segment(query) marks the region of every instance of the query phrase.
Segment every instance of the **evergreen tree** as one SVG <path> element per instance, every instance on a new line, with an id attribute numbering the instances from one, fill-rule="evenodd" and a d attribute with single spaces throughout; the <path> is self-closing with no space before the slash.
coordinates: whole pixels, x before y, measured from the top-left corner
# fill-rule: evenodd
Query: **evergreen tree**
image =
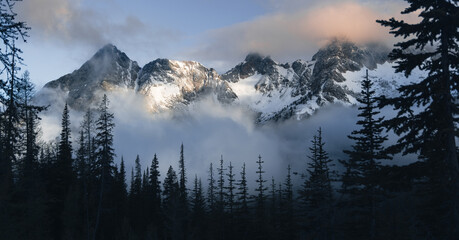
<path id="1" fill-rule="evenodd" d="M 282 197 L 281 202 L 282 200 L 281 211 L 281 231 L 287 239 L 295 239 L 296 223 L 294 217 L 294 213 L 293 190 L 293 183 L 291 177 L 291 168 L 289 164 L 287 170 L 287 175 L 284 183 L 285 189 L 282 190 Z"/>
<path id="2" fill-rule="evenodd" d="M 178 215 L 180 217 L 180 221 L 182 238 L 185 239 L 187 238 L 189 210 L 188 205 L 188 191 L 186 185 L 187 184 L 186 171 L 184 156 L 184 151 L 183 144 L 182 142 L 180 149 L 179 172 L 180 170 L 179 187 L 180 192 L 179 190 L 180 199 L 178 209 L 179 212 Z"/>
<path id="3" fill-rule="evenodd" d="M 126 180 L 126 176 L 125 165 L 123 157 L 121 157 L 120 167 L 115 172 L 115 178 L 113 198 L 116 211 L 114 214 L 114 221 L 117 227 L 116 229 L 112 230 L 119 239 L 124 239 L 128 238 L 127 234 L 128 214 L 128 197 Z"/>
<path id="4" fill-rule="evenodd" d="M 268 189 L 265 185 L 266 180 L 264 180 L 263 175 L 265 172 L 262 165 L 263 165 L 264 161 L 263 162 L 260 154 L 257 161 L 258 168 L 256 172 L 258 176 L 257 181 L 256 179 L 257 187 L 255 190 L 258 193 L 254 196 L 255 198 L 256 207 L 255 216 L 255 223 L 256 227 L 253 238 L 260 239 L 265 239 L 268 237 L 267 228 L 268 223 L 266 220 L 266 199 L 267 195 L 265 193 Z"/>
<path id="5" fill-rule="evenodd" d="M 357 125 L 361 126 L 361 129 L 353 131 L 348 138 L 354 141 L 352 149 L 343 151 L 350 157 L 345 161 L 339 161 L 345 166 L 346 170 L 342 178 L 342 192 L 348 195 L 350 204 L 349 208 L 353 209 L 349 219 L 347 234 L 350 237 L 376 239 L 376 213 L 378 198 L 381 198 L 382 190 L 380 186 L 380 181 L 378 173 L 381 168 L 380 160 L 391 159 L 384 150 L 383 143 L 387 140 L 387 136 L 382 136 L 383 126 L 382 127 L 383 117 L 377 117 L 379 113 L 377 110 L 375 93 L 372 87 L 372 83 L 367 71 L 365 78 L 362 81 L 362 86 L 361 97 L 357 99 L 361 105 L 359 108 L 360 112 L 358 115 L 361 119 L 357 121 Z M 319 202 L 324 201 L 318 198 Z M 361 220 L 366 218 L 366 222 Z"/>
<path id="6" fill-rule="evenodd" d="M 152 205 L 153 215 L 152 217 L 155 224 L 156 225 L 160 224 L 159 217 L 160 219 L 161 199 L 161 186 L 159 166 L 159 161 L 156 154 L 155 153 L 150 170 L 150 174 L 149 178 L 152 196 L 153 198 Z"/>
<path id="7" fill-rule="evenodd" d="M 203 238 L 206 233 L 206 214 L 205 216 L 206 210 L 205 199 L 204 194 L 202 188 L 202 184 L 200 179 L 198 179 L 196 174 L 194 182 L 194 189 L 193 187 L 191 206 L 192 206 L 191 221 L 192 226 L 191 227 L 191 239 L 196 239 Z"/>
<path id="8" fill-rule="evenodd" d="M 181 224 L 178 208 L 180 203 L 180 189 L 176 173 L 170 165 L 163 185 L 163 206 L 165 218 L 166 235 L 167 239 L 178 239 L 182 237 L 183 231 Z"/>
<path id="9" fill-rule="evenodd" d="M 227 202 L 229 213 L 232 217 L 235 205 L 235 187 L 236 189 L 235 182 L 235 175 L 233 172 L 233 167 L 231 162 L 230 161 L 228 168 L 228 172 L 226 175 L 228 179 L 228 186 L 224 188 L 228 189 L 227 190 L 227 195 L 226 193 L 227 198 Z"/>
<path id="10" fill-rule="evenodd" d="M 47 222 L 42 220 L 46 219 L 46 193 L 44 184 L 44 180 L 39 170 L 39 158 L 38 160 L 39 147 L 37 143 L 37 126 L 39 118 L 37 114 L 45 108 L 31 105 L 31 101 L 35 93 L 33 84 L 30 81 L 29 74 L 27 70 L 19 80 L 17 86 L 19 93 L 20 121 L 22 125 L 21 157 L 18 169 L 17 183 L 15 189 L 15 196 L 16 216 L 19 220 L 16 224 L 17 229 L 22 229 L 16 238 L 33 239 L 44 239 L 49 238 L 47 231 Z"/>
<path id="11" fill-rule="evenodd" d="M 64 237 L 64 227 L 63 225 L 64 221 L 68 220 L 69 216 L 64 216 L 63 212 L 65 208 L 73 199 L 69 198 L 69 189 L 72 185 L 74 180 L 73 162 L 72 155 L 71 135 L 69 113 L 67 104 L 66 104 L 63 111 L 61 125 L 60 140 L 57 147 L 57 152 L 56 161 L 51 164 L 50 169 L 51 178 L 49 184 L 51 205 L 50 212 L 52 220 L 52 232 L 53 238 L 58 239 Z"/>
<path id="12" fill-rule="evenodd" d="M 238 192 L 236 193 L 238 198 L 237 199 L 239 207 L 239 213 L 244 215 L 248 214 L 249 209 L 248 207 L 249 199 L 249 195 L 247 182 L 246 173 L 246 167 L 245 162 L 242 167 L 242 171 L 240 172 L 241 178 L 238 182 L 237 184 L 237 188 Z"/>
<path id="13" fill-rule="evenodd" d="M 115 168 L 113 162 L 115 155 L 113 147 L 113 130 L 115 125 L 113 120 L 115 116 L 108 110 L 109 102 L 106 95 L 104 94 L 102 101 L 98 109 L 100 115 L 96 123 L 96 129 L 97 133 L 95 139 L 97 147 L 96 153 L 96 162 L 95 171 L 100 183 L 98 191 L 99 192 L 95 224 L 93 235 L 93 239 L 97 238 L 98 229 L 102 217 L 106 220 L 100 234 L 104 236 L 112 236 L 113 232 L 109 232 L 113 226 L 110 226 L 111 220 L 110 215 L 115 212 L 111 212 L 105 216 L 101 216 L 102 214 L 102 208 L 107 209 L 114 208 L 113 201 L 106 201 L 108 206 L 103 206 L 104 199 L 104 195 L 108 193 L 112 194 L 111 190 L 113 185 Z"/>
<path id="14" fill-rule="evenodd" d="M 207 190 L 208 195 L 207 199 L 209 208 L 211 212 L 214 212 L 216 208 L 215 190 L 216 190 L 215 180 L 214 176 L 213 165 L 214 164 L 210 163 L 209 171 L 208 186 L 208 192 Z"/>
<path id="15" fill-rule="evenodd" d="M 263 185 L 267 181 L 263 179 L 263 175 L 265 172 L 262 165 L 264 161 L 263 162 L 260 154 L 256 163 L 258 164 L 258 169 L 256 172 L 257 176 L 258 174 L 258 179 L 256 180 L 258 187 L 254 190 L 259 193 L 256 196 L 257 214 L 257 218 L 261 219 L 264 215 L 265 207 L 265 203 L 266 197 L 265 192 L 268 188 Z"/>
<path id="16" fill-rule="evenodd" d="M 415 181 L 421 183 L 419 195 L 424 201 L 418 212 L 418 231 L 424 235 L 431 235 L 435 238 L 453 238 L 458 235 L 459 213 L 459 171 L 456 142 L 458 117 L 457 96 L 459 81 L 458 66 L 459 62 L 458 19 L 459 5 L 456 0 L 439 0 L 435 1 L 421 0 L 409 0 L 409 5 L 401 14 L 418 14 L 420 21 L 412 24 L 392 18 L 388 20 L 379 20 L 379 24 L 391 28 L 391 33 L 409 40 L 398 42 L 389 57 L 397 63 L 395 72 L 402 72 L 408 77 L 416 67 L 428 73 L 426 77 L 418 82 L 402 86 L 398 90 L 401 96 L 393 98 L 382 98 L 382 106 L 391 105 L 398 111 L 397 116 L 384 122 L 386 126 L 400 136 L 396 144 L 390 149 L 404 154 L 413 153 L 419 153 L 422 163 L 413 166 L 419 166 L 415 172 L 422 172 L 421 177 Z"/>
<path id="17" fill-rule="evenodd" d="M 139 155 L 137 155 L 135 161 L 135 170 L 134 181 L 130 184 L 133 184 L 133 192 L 130 194 L 135 197 L 139 197 L 141 193 L 142 185 L 142 177 L 141 168 L 140 159 Z"/>
<path id="18" fill-rule="evenodd" d="M 137 155 L 135 161 L 135 165 L 132 177 L 131 186 L 131 190 L 129 195 L 130 209 L 129 214 L 130 212 L 130 219 L 131 227 L 135 233 L 139 233 L 143 231 L 143 222 L 142 215 L 145 210 L 138 206 L 143 206 L 142 199 L 142 173 L 139 154 Z"/>
<path id="19" fill-rule="evenodd" d="M 179 167 L 180 175 L 179 184 L 182 201 L 186 203 L 187 199 L 187 190 L 186 185 L 187 181 L 186 176 L 186 172 L 184 156 L 184 149 L 183 144 L 182 142 L 180 149 L 180 154 Z"/>
<path id="20" fill-rule="evenodd" d="M 0 61 L 3 66 L 1 73 L 6 74 L 6 80 L 0 79 L 0 103 L 3 107 L 0 111 L 0 205 L 3 206 L 0 210 L 0 232 L 4 232 L 3 237 L 8 238 L 8 227 L 10 226 L 9 215 L 9 201 L 10 195 L 13 185 L 13 164 L 16 159 L 16 146 L 19 135 L 17 100 L 16 95 L 18 91 L 16 83 L 18 79 L 16 73 L 18 69 L 17 62 L 21 63 L 22 59 L 19 55 L 23 52 L 15 46 L 15 41 L 20 38 L 25 42 L 28 35 L 27 31 L 29 28 L 26 23 L 18 20 L 17 15 L 13 9 L 16 2 L 15 0 L 6 1 L 2 0 L 0 3 L 0 18 L 1 26 L 0 37 L 1 41 L 0 50 Z M 14 236 L 9 237 L 14 238 Z"/>
<path id="21" fill-rule="evenodd" d="M 237 220 L 235 226 L 237 237 L 247 238 L 248 233 L 250 229 L 249 222 L 250 218 L 249 211 L 249 194 L 246 175 L 246 166 L 244 162 L 240 174 L 240 180 L 237 181 L 236 186 L 237 184 L 236 200 L 237 208 L 235 213 Z"/>
<path id="22" fill-rule="evenodd" d="M 57 177 L 56 181 L 60 184 L 61 188 L 58 192 L 65 197 L 66 192 L 68 188 L 72 183 L 73 171 L 72 146 L 72 144 L 70 140 L 71 136 L 70 124 L 69 113 L 67 104 L 65 104 L 64 110 L 62 116 L 60 140 L 58 147 L 57 159 L 56 163 L 56 167 L 55 172 L 56 170 Z"/>
<path id="23" fill-rule="evenodd" d="M 220 166 L 218 169 L 217 167 L 218 175 L 217 185 L 218 189 L 218 194 L 217 207 L 219 214 L 222 214 L 224 210 L 226 204 L 225 201 L 226 196 L 225 187 L 225 183 L 224 179 L 225 175 L 224 171 L 226 170 L 223 166 L 223 156 L 221 156 L 220 162 Z"/>
<path id="24" fill-rule="evenodd" d="M 33 167 L 25 171 L 35 170 L 37 166 L 33 166 L 34 164 L 32 162 L 38 163 L 38 155 L 39 147 L 37 143 L 37 137 L 38 133 L 37 126 L 40 119 L 38 115 L 40 112 L 46 109 L 45 107 L 37 106 L 31 104 L 33 98 L 35 94 L 34 86 L 30 79 L 30 75 L 28 71 L 25 71 L 23 75 L 19 80 L 18 84 L 18 88 L 20 100 L 19 103 L 22 110 L 20 117 L 23 124 L 23 141 L 22 145 L 26 147 L 23 148 L 24 154 L 23 165 L 27 165 Z"/>
<path id="25" fill-rule="evenodd" d="M 314 136 L 312 141 L 312 147 L 309 148 L 310 152 L 308 167 L 307 170 L 309 176 L 304 182 L 302 191 L 300 191 L 300 196 L 303 200 L 306 216 L 309 221 L 307 230 L 312 238 L 313 239 L 333 239 L 331 224 L 333 204 L 332 194 L 331 177 L 330 165 L 332 161 L 328 156 L 328 155 L 324 148 L 325 143 L 322 138 L 322 131 L 320 127 L 316 135 Z"/>

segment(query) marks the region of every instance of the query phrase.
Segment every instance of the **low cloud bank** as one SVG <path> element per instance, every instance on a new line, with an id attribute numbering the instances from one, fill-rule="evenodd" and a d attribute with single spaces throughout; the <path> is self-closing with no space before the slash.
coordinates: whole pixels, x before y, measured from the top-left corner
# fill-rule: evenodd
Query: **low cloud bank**
<path id="1" fill-rule="evenodd" d="M 170 165 L 177 169 L 181 144 L 184 144 L 185 159 L 190 182 L 196 173 L 204 182 L 207 177 L 210 162 L 214 163 L 214 172 L 219 166 L 219 159 L 223 156 L 225 169 L 232 162 L 237 179 L 243 163 L 247 164 L 247 171 L 251 184 L 255 184 L 256 162 L 260 154 L 263 159 L 266 180 L 273 177 L 278 181 L 283 181 L 290 163 L 294 172 L 303 173 L 308 160 L 310 141 L 320 126 L 323 131 L 323 136 L 326 143 L 325 148 L 334 160 L 345 158 L 341 150 L 350 148 L 350 143 L 347 137 L 355 127 L 357 109 L 334 104 L 323 108 L 310 118 L 300 121 L 293 119 L 279 123 L 273 123 L 260 126 L 254 124 L 255 114 L 251 111 L 241 106 L 233 105 L 222 105 L 212 98 L 200 100 L 178 111 L 153 114 L 147 111 L 145 99 L 131 90 L 121 90 L 109 93 L 110 109 L 115 115 L 114 146 L 117 155 L 115 162 L 119 164 L 122 155 L 125 159 L 129 176 L 137 154 L 139 154 L 143 170 L 150 165 L 155 152 L 159 158 L 161 171 L 164 175 Z M 44 141 L 56 140 L 60 131 L 60 122 L 63 104 L 55 101 L 48 112 L 43 114 L 42 127 Z M 71 111 L 71 121 L 73 132 L 73 141 L 76 145 L 77 134 L 83 113 Z M 293 180 L 300 181 L 299 174 Z"/>

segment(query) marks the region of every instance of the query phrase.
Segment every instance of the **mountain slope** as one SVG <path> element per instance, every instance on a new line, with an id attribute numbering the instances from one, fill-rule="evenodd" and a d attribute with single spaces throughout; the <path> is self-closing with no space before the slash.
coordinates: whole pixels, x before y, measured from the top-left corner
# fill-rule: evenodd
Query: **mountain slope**
<path id="1" fill-rule="evenodd" d="M 391 63 L 387 62 L 388 49 L 377 45 L 359 46 L 351 42 L 335 40 L 318 51 L 310 61 L 297 60 L 291 63 L 278 63 L 270 58 L 253 53 L 248 55 L 245 60 L 221 76 L 213 69 L 193 61 L 177 61 L 166 59 L 157 59 L 140 68 L 136 62 L 129 59 L 126 54 L 120 51 L 114 45 L 106 45 L 79 69 L 45 85 L 46 89 L 65 91 L 68 104 L 72 107 L 81 110 L 97 101 L 97 91 L 112 91 L 118 88 L 128 89 L 145 96 L 149 110 L 155 112 L 177 109 L 209 95 L 225 104 L 236 104 L 250 109 L 259 114 L 256 121 L 260 123 L 283 120 L 292 118 L 301 119 L 309 116 L 325 105 L 333 103 L 348 105 L 355 104 L 360 91 L 360 81 L 366 69 L 375 70 L 370 72 L 374 77 L 378 94 L 395 95 L 396 89 L 402 82 L 415 81 L 424 75 L 416 70 L 410 79 L 406 80 L 399 74 L 395 74 Z"/>
<path id="2" fill-rule="evenodd" d="M 149 101 L 150 108 L 155 111 L 173 108 L 180 104 L 188 104 L 202 96 L 210 94 L 215 94 L 218 100 L 223 103 L 230 103 L 237 97 L 226 82 L 222 81 L 217 72 L 213 69 L 208 69 L 199 63 L 191 61 L 176 61 L 165 59 L 158 59 L 145 65 L 139 73 L 136 86 L 136 91 L 146 96 Z"/>
<path id="3" fill-rule="evenodd" d="M 79 69 L 56 80 L 47 83 L 43 88 L 58 89 L 68 93 L 67 102 L 72 108 L 81 110 L 85 108 L 88 104 L 99 100 L 95 93 L 100 90 L 107 91 L 117 87 L 126 87 L 130 88 L 134 87 L 137 74 L 140 69 L 137 62 L 133 61 L 124 53 L 120 51 L 114 46 L 110 44 L 100 49 L 93 57 L 82 65 Z"/>

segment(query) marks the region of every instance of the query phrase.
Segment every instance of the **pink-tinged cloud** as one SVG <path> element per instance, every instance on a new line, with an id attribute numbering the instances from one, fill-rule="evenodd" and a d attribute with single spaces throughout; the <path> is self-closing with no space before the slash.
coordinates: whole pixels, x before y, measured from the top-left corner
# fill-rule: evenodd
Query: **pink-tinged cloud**
<path id="1" fill-rule="evenodd" d="M 248 52 L 259 52 L 266 55 L 270 55 L 281 61 L 289 61 L 301 58 L 308 60 L 323 44 L 333 38 L 340 37 L 361 44 L 372 42 L 384 43 L 389 46 L 393 44 L 395 40 L 388 30 L 376 23 L 376 19 L 387 19 L 391 17 L 401 18 L 400 13 L 406 6 L 392 2 L 386 4 L 376 1 L 370 4 L 362 4 L 355 1 L 351 2 L 339 2 L 333 1 L 326 4 L 316 5 L 310 8 L 305 8 L 295 11 L 286 11 L 260 17 L 251 21 L 245 22 L 208 32 L 201 40 L 201 45 L 187 53 L 188 58 L 196 59 L 212 65 L 213 62 L 221 62 L 226 60 L 235 61 L 244 57 Z"/>

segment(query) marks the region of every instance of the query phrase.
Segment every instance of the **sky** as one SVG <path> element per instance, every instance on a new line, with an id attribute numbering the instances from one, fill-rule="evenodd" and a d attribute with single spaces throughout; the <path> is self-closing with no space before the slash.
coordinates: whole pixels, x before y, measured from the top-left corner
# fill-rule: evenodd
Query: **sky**
<path id="1" fill-rule="evenodd" d="M 405 7 L 404 1 L 396 0 L 236 0 L 229 1 L 219 0 L 177 0 L 163 1 L 141 0 L 27 0 L 17 3 L 15 8 L 19 18 L 27 23 L 31 28 L 27 42 L 19 44 L 23 52 L 24 63 L 23 70 L 29 70 L 33 82 L 40 88 L 47 82 L 53 80 L 78 68 L 100 48 L 109 43 L 114 44 L 142 66 L 158 58 L 166 58 L 178 60 L 195 60 L 222 73 L 241 62 L 248 53 L 257 52 L 271 56 L 278 62 L 289 62 L 299 59 L 309 60 L 316 51 L 332 37 L 343 37 L 359 43 L 382 41 L 389 45 L 394 42 L 387 30 L 375 23 L 375 19 L 386 19 L 392 16 L 400 16 L 399 12 Z"/>

